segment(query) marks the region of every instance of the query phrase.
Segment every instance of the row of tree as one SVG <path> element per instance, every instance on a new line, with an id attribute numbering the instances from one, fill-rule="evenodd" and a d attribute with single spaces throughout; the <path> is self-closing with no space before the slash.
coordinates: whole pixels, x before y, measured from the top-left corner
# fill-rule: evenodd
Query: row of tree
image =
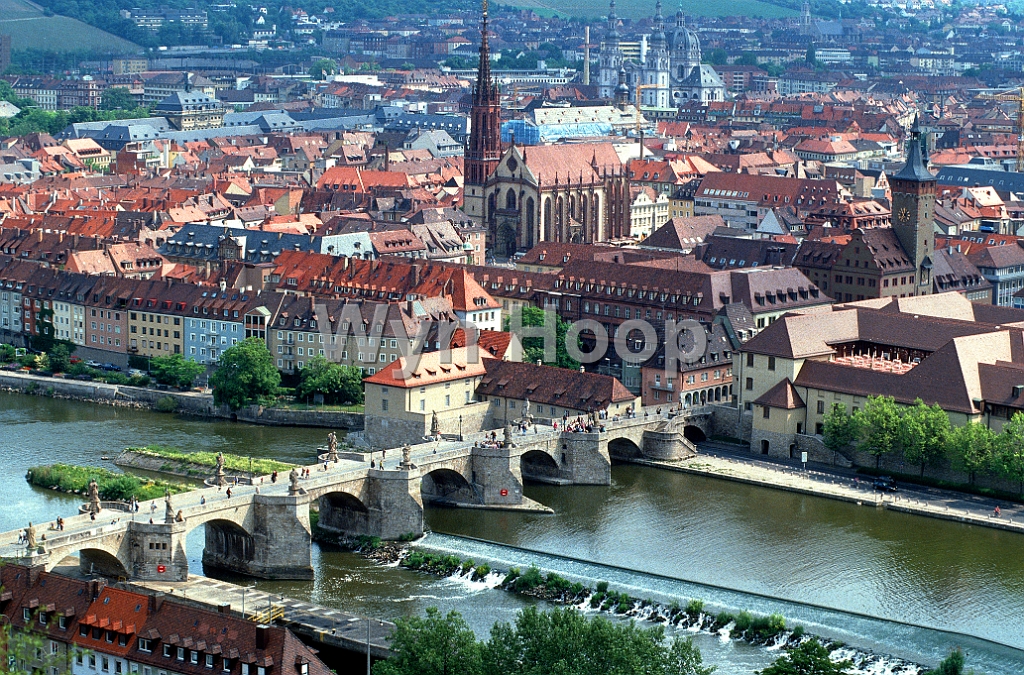
<path id="1" fill-rule="evenodd" d="M 104 91 L 99 111 L 90 107 L 76 107 L 69 111 L 51 111 L 40 109 L 32 99 L 17 96 L 9 82 L 0 79 L 0 99 L 11 103 L 21 109 L 20 113 L 12 118 L 0 118 L 0 137 L 9 136 L 22 136 L 30 133 L 41 132 L 55 135 L 61 132 L 70 124 L 84 122 L 109 121 L 149 116 L 149 109 L 137 106 L 134 98 L 126 88 L 112 88 Z"/>
<path id="2" fill-rule="evenodd" d="M 898 405 L 892 397 L 868 397 L 865 407 L 850 414 L 842 403 L 834 403 L 824 420 L 823 439 L 826 447 L 836 453 L 854 449 L 874 456 L 878 468 L 883 457 L 899 455 L 909 464 L 918 467 L 922 476 L 928 466 L 949 466 L 967 473 L 972 485 L 979 474 L 1016 481 L 1024 494 L 1024 413 L 1017 412 L 997 434 L 984 424 L 970 422 L 961 426 L 952 426 L 946 413 L 937 405 L 928 406 L 918 398 L 912 406 Z"/>

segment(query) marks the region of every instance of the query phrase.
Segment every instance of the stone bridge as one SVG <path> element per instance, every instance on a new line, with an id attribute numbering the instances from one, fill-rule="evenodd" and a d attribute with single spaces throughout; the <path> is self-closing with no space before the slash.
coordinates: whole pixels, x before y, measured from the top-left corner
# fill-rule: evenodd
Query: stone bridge
<path id="1" fill-rule="evenodd" d="M 233 486 L 232 495 L 213 487 L 172 496 L 170 519 L 162 499 L 143 503 L 137 513 L 104 508 L 93 521 L 87 513 L 66 517 L 64 531 L 45 530 L 46 525 L 36 527 L 36 549 L 17 544 L 19 530 L 0 534 L 0 556 L 8 560 L 50 570 L 69 556 L 78 555 L 82 571 L 137 580 L 187 580 L 186 536 L 199 525 L 205 526 L 203 565 L 261 578 L 312 579 L 310 509 L 319 510 L 318 526 L 329 532 L 350 536 L 374 536 L 389 540 L 423 533 L 423 502 L 522 509 L 524 478 L 564 485 L 610 485 L 612 460 L 678 460 L 696 453 L 695 444 L 710 434 L 711 412 L 698 408 L 679 412 L 641 411 L 636 417 L 606 421 L 588 434 L 535 428 L 513 434 L 511 443 L 487 443 L 485 433 L 464 441 L 431 441 L 413 447 L 409 465 L 401 465 L 401 449 L 389 450 L 387 460 L 372 468 L 365 462 L 346 459 L 310 466 L 310 474 L 293 489 L 285 476 L 275 483 L 265 476 L 253 486 Z"/>

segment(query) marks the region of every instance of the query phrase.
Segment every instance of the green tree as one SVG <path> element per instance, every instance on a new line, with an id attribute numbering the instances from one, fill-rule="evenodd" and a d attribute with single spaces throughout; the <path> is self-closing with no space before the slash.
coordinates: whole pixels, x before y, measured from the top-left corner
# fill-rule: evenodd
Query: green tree
<path id="1" fill-rule="evenodd" d="M 706 58 L 706 62 L 712 65 L 726 65 L 728 61 L 728 52 L 722 48 L 715 48 L 710 52 Z"/>
<path id="2" fill-rule="evenodd" d="M 937 405 L 928 406 L 918 397 L 914 405 L 904 410 L 902 416 L 900 444 L 903 450 L 905 460 L 910 463 L 919 465 L 922 477 L 926 465 L 933 463 L 944 455 L 947 449 L 950 427 L 948 415 Z"/>
<path id="3" fill-rule="evenodd" d="M 763 670 L 758 671 L 758 675 L 848 675 L 853 664 L 848 660 L 833 662 L 830 657 L 829 651 L 816 639 L 810 639 L 789 651 Z"/>
<path id="4" fill-rule="evenodd" d="M 882 456 L 892 453 L 899 445 L 901 434 L 900 425 L 902 416 L 899 408 L 892 397 L 877 396 L 869 396 L 864 409 L 855 413 L 856 422 L 861 432 L 861 441 L 858 446 L 859 450 L 867 452 L 876 457 L 876 468 L 880 467 L 880 463 Z"/>
<path id="5" fill-rule="evenodd" d="M 71 351 L 65 343 L 57 343 L 48 353 L 48 363 L 50 371 L 56 373 L 65 373 L 70 367 L 70 361 Z"/>
<path id="6" fill-rule="evenodd" d="M 961 426 L 952 428 L 948 440 L 949 451 L 955 465 L 969 475 L 969 483 L 974 484 L 977 472 L 989 470 L 993 457 L 996 438 L 994 433 L 984 424 L 969 422 Z"/>
<path id="7" fill-rule="evenodd" d="M 325 80 L 330 76 L 338 73 L 338 67 L 336 62 L 330 59 L 319 59 L 311 65 L 309 73 L 311 77 L 316 80 Z"/>
<path id="8" fill-rule="evenodd" d="M 646 673 L 652 675 L 709 675 L 715 669 L 703 665 L 701 653 L 690 641 L 681 639 L 667 647 L 663 627 L 643 628 L 634 623 L 614 623 L 603 617 L 588 618 L 575 609 L 562 607 L 545 613 L 531 606 L 518 614 L 514 625 L 499 623 L 492 628 L 490 640 L 483 646 L 483 672 L 507 675 L 528 675 L 554 673 L 569 675 Z"/>
<path id="9" fill-rule="evenodd" d="M 156 381 L 161 384 L 179 388 L 190 388 L 197 377 L 206 371 L 204 366 L 191 359 L 186 359 L 180 354 L 170 354 L 172 355 L 154 357 L 150 360 L 149 369 Z"/>
<path id="10" fill-rule="evenodd" d="M 1008 479 L 1019 483 L 1021 492 L 1024 493 L 1024 413 L 1018 412 L 1004 426 L 1002 432 L 997 438 L 994 464 L 998 474 Z"/>
<path id="11" fill-rule="evenodd" d="M 963 651 L 959 648 L 955 648 L 946 659 L 943 660 L 936 669 L 926 671 L 923 675 L 965 675 L 965 670 L 966 660 Z"/>
<path id="12" fill-rule="evenodd" d="M 758 61 L 756 55 L 751 52 L 743 52 L 740 57 L 735 60 L 734 64 L 736 65 L 759 66 Z"/>
<path id="13" fill-rule="evenodd" d="M 816 49 L 813 41 L 808 47 L 805 56 L 805 62 L 809 65 L 813 66 L 817 64 L 816 53 Z"/>
<path id="14" fill-rule="evenodd" d="M 0 363 L 8 363 L 14 360 L 16 353 L 14 346 L 9 344 L 4 343 L 0 345 Z"/>
<path id="15" fill-rule="evenodd" d="M 361 372 L 359 368 L 332 362 L 321 356 L 316 356 L 300 371 L 300 381 L 295 393 L 301 399 L 306 399 L 316 394 L 323 395 L 325 403 L 334 404 L 362 403 L 364 391 Z"/>
<path id="16" fill-rule="evenodd" d="M 109 111 L 112 110 L 134 110 L 138 105 L 128 89 L 123 87 L 115 87 L 107 89 L 103 92 L 100 106 L 101 110 Z"/>
<path id="17" fill-rule="evenodd" d="M 481 648 L 473 632 L 460 614 L 454 611 L 443 617 L 437 608 L 427 608 L 426 617 L 399 618 L 390 639 L 393 658 L 376 663 L 373 669 L 374 675 L 484 675 L 481 666 Z"/>
<path id="18" fill-rule="evenodd" d="M 847 449 L 856 438 L 858 433 L 856 421 L 852 416 L 848 414 L 844 403 L 833 403 L 830 411 L 826 414 L 823 424 L 823 442 L 826 448 L 832 451 L 835 459 L 836 454 Z"/>
<path id="19" fill-rule="evenodd" d="M 222 353 L 219 366 L 210 379 L 215 405 L 228 405 L 233 411 L 254 403 L 268 404 L 273 401 L 281 380 L 280 373 L 274 366 L 272 357 L 261 338 L 251 337 L 231 347 Z"/>
<path id="20" fill-rule="evenodd" d="M 523 349 L 523 360 L 530 363 L 543 362 L 547 365 L 555 365 L 559 367 L 575 370 L 579 369 L 580 363 L 570 356 L 566 347 L 566 335 L 570 325 L 551 311 L 546 311 L 533 306 L 522 306 L 521 311 L 521 326 L 526 327 L 539 327 L 547 325 L 547 321 L 555 320 L 556 360 L 553 362 L 544 360 L 544 337 L 527 337 L 521 338 Z M 504 321 L 504 331 L 511 331 L 511 317 L 506 317 Z"/>

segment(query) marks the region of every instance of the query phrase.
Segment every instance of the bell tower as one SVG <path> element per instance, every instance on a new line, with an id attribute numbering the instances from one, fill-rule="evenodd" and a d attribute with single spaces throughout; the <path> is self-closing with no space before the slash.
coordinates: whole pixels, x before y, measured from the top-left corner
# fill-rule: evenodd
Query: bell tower
<path id="1" fill-rule="evenodd" d="M 890 179 L 892 194 L 893 229 L 909 259 L 913 262 L 916 270 L 914 295 L 926 295 L 932 292 L 931 271 L 935 244 L 934 221 L 936 190 L 936 180 L 926 167 L 927 159 L 923 151 L 919 120 L 915 119 L 907 152 L 907 161 L 904 167 Z"/>
<path id="2" fill-rule="evenodd" d="M 464 211 L 477 224 L 487 223 L 486 202 L 484 196 L 484 186 L 489 176 L 493 173 L 501 159 L 501 112 L 499 91 L 491 76 L 488 36 L 488 0 L 483 0 L 483 11 L 481 27 L 481 43 L 477 78 L 470 115 L 470 132 L 465 150 Z"/>

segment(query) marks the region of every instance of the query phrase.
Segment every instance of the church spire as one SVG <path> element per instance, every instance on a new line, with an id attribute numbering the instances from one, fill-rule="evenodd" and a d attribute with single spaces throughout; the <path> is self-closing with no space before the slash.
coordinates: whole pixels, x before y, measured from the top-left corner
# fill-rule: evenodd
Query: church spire
<path id="1" fill-rule="evenodd" d="M 481 39 L 477 79 L 473 101 L 475 105 L 488 105 L 496 98 L 497 90 L 491 76 L 489 43 L 488 38 L 488 0 L 483 0 L 482 8 Z"/>
<path id="2" fill-rule="evenodd" d="M 907 160 L 905 165 L 893 178 L 899 180 L 911 182 L 932 182 L 936 179 L 927 168 L 927 156 L 922 147 L 919 116 L 916 116 L 911 131 L 911 137 L 907 149 Z"/>
<path id="3" fill-rule="evenodd" d="M 619 36 L 617 28 L 618 19 L 616 13 L 616 4 L 615 0 L 610 0 L 610 5 L 608 17 L 608 28 L 607 41 L 610 43 L 618 43 Z"/>

